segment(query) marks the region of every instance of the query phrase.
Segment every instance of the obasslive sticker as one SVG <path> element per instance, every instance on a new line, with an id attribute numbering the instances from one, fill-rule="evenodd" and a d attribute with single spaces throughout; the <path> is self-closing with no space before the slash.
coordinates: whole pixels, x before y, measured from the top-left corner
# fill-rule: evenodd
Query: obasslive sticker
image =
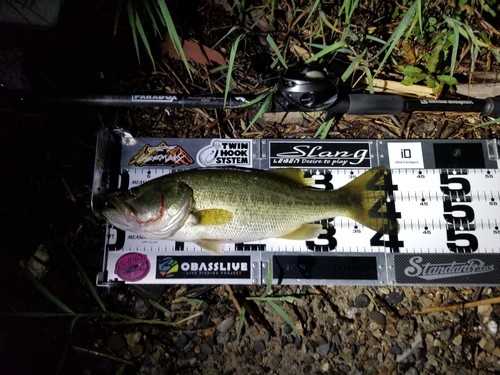
<path id="1" fill-rule="evenodd" d="M 250 256 L 157 256 L 156 279 L 172 278 L 176 279 L 191 278 L 236 279 L 248 279 L 252 276 L 250 270 L 251 264 L 251 260 Z"/>

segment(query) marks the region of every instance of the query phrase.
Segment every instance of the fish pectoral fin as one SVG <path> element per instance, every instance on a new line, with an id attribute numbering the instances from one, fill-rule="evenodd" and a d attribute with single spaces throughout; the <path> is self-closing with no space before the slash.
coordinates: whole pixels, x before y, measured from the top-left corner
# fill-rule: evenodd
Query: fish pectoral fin
<path id="1" fill-rule="evenodd" d="M 313 179 L 309 177 L 305 177 L 304 171 L 300 169 L 288 168 L 278 169 L 269 170 L 268 172 L 275 175 L 288 179 L 295 182 L 308 187 L 312 187 L 314 183 Z"/>
<path id="2" fill-rule="evenodd" d="M 196 240 L 195 244 L 206 250 L 219 254 L 223 252 L 223 250 L 224 242 L 219 240 L 202 239 L 197 241 Z"/>
<path id="3" fill-rule="evenodd" d="M 194 214 L 197 219 L 197 225 L 220 225 L 228 223 L 233 219 L 233 212 L 227 210 L 221 209 L 207 209 L 203 210 L 197 211 Z"/>
<path id="4" fill-rule="evenodd" d="M 318 237 L 322 229 L 322 225 L 318 224 L 304 224 L 297 229 L 287 234 L 279 237 L 284 239 L 301 240 L 309 239 Z"/>

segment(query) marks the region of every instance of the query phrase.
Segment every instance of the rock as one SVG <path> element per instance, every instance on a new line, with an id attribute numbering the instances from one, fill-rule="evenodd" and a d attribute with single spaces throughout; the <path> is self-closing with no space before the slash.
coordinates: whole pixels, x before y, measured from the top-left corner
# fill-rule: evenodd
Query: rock
<path id="1" fill-rule="evenodd" d="M 500 317 L 500 304 L 495 304 L 494 309 L 494 313 L 499 319 Z"/>
<path id="2" fill-rule="evenodd" d="M 386 297 L 386 299 L 387 303 L 393 306 L 394 306 L 402 302 L 404 298 L 403 294 L 402 294 L 398 292 L 390 292 Z"/>
<path id="3" fill-rule="evenodd" d="M 291 334 L 293 332 L 293 328 L 290 325 L 286 324 L 285 324 L 283 328 L 283 331 L 285 335 Z"/>
<path id="4" fill-rule="evenodd" d="M 182 349 L 181 350 L 185 348 L 189 341 L 189 339 L 185 334 L 181 334 L 178 339 L 176 344 L 178 349 Z"/>
<path id="5" fill-rule="evenodd" d="M 227 332 L 222 334 L 221 334 L 217 336 L 217 340 L 216 338 L 218 344 L 224 345 L 228 343 L 230 336 L 231 335 Z"/>
<path id="6" fill-rule="evenodd" d="M 201 353 L 203 353 L 207 355 L 211 355 L 213 351 L 211 346 L 207 343 L 202 343 L 200 346 Z"/>
<path id="7" fill-rule="evenodd" d="M 386 319 L 385 315 L 378 311 L 374 310 L 374 311 L 369 312 L 368 317 L 376 323 L 381 326 L 385 325 Z"/>
<path id="8" fill-rule="evenodd" d="M 316 350 L 320 355 L 325 356 L 327 355 L 330 349 L 330 344 L 325 337 L 321 336 L 320 336 L 319 340 L 319 344 Z"/>
<path id="9" fill-rule="evenodd" d="M 115 334 L 113 334 L 107 339 L 106 344 L 109 349 L 112 353 L 117 353 L 127 348 L 127 343 L 123 335 Z"/>
<path id="10" fill-rule="evenodd" d="M 489 339 L 489 340 L 484 337 L 479 341 L 478 346 L 486 352 L 491 353 L 495 350 L 496 346 L 496 344 L 494 340 L 493 339 Z"/>
<path id="11" fill-rule="evenodd" d="M 257 340 L 254 345 L 254 350 L 258 353 L 262 353 L 266 350 L 266 346 L 263 340 Z"/>
<path id="12" fill-rule="evenodd" d="M 130 351 L 133 357 L 137 358 L 141 356 L 144 352 L 144 348 L 143 345 L 138 344 L 133 346 L 130 349 Z"/>
<path id="13" fill-rule="evenodd" d="M 323 373 L 328 373 L 330 370 L 330 364 L 327 362 L 325 362 L 321 365 L 320 370 Z"/>
<path id="14" fill-rule="evenodd" d="M 500 358 L 500 347 L 496 347 L 493 351 L 492 353 L 495 357 Z"/>
<path id="15" fill-rule="evenodd" d="M 496 321 L 492 320 L 490 320 L 486 325 L 488 330 L 492 335 L 496 335 L 498 331 L 498 324 Z"/>
<path id="16" fill-rule="evenodd" d="M 138 332 L 130 332 L 125 335 L 126 340 L 129 347 L 132 347 L 137 344 L 140 340 L 142 336 L 142 333 L 137 331 Z"/>
<path id="17" fill-rule="evenodd" d="M 392 324 L 390 324 L 386 326 L 385 330 L 385 334 L 391 337 L 397 337 L 399 333 L 396 329 Z"/>
<path id="18" fill-rule="evenodd" d="M 390 353 L 394 355 L 400 355 L 404 352 L 403 351 L 401 347 L 397 345 L 393 345 L 390 349 Z"/>
<path id="19" fill-rule="evenodd" d="M 479 315 L 486 317 L 492 316 L 491 315 L 493 311 L 493 306 L 490 304 L 486 305 L 481 305 L 477 307 L 477 311 Z"/>
<path id="20" fill-rule="evenodd" d="M 463 344 L 462 343 L 463 336 L 459 334 L 459 335 L 456 336 L 452 341 L 453 344 L 458 346 L 459 345 Z"/>
<path id="21" fill-rule="evenodd" d="M 221 332 L 219 333 L 223 333 L 227 332 L 233 325 L 234 323 L 234 319 L 233 317 L 229 317 L 227 318 L 217 325 L 217 331 Z"/>
<path id="22" fill-rule="evenodd" d="M 358 294 L 360 295 L 356 296 L 354 303 L 354 306 L 357 308 L 364 308 L 368 306 L 370 302 L 370 298 L 365 294 Z"/>
<path id="23" fill-rule="evenodd" d="M 440 332 L 440 337 L 439 335 L 441 341 L 448 342 L 451 338 L 452 334 L 452 330 L 449 328 L 446 329 Z"/>

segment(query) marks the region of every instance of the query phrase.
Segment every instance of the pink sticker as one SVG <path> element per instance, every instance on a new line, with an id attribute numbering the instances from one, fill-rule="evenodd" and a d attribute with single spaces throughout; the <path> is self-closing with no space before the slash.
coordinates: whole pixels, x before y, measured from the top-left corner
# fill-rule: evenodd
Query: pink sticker
<path id="1" fill-rule="evenodd" d="M 119 258 L 116 263 L 115 268 L 115 274 L 122 279 L 126 281 L 138 281 L 146 277 L 150 270 L 150 262 L 147 256 L 143 254 L 139 253 L 127 253 Z"/>

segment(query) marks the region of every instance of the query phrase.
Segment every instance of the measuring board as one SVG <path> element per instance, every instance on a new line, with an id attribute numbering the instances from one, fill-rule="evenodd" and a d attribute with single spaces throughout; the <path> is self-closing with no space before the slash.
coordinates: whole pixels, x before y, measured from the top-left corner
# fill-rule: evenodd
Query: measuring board
<path id="1" fill-rule="evenodd" d="M 98 212 L 107 193 L 118 190 L 126 190 L 167 173 L 174 173 L 191 168 L 216 167 L 234 167 L 263 169 L 286 168 L 299 168 L 314 179 L 314 187 L 328 190 L 339 188 L 372 167 L 383 165 L 390 168 L 390 174 L 384 177 L 385 207 L 387 214 L 399 222 L 399 232 L 387 234 L 378 233 L 344 217 L 338 217 L 322 221 L 323 231 L 317 238 L 308 240 L 271 239 L 241 244 L 225 244 L 224 254 L 213 254 L 191 243 L 149 239 L 108 225 L 105 238 L 103 270 L 98 276 L 98 285 L 107 286 L 117 283 L 164 284 L 265 284 L 271 269 L 274 284 L 362 285 L 500 285 L 500 142 L 496 140 L 322 140 L 300 139 L 181 139 L 135 138 L 124 131 L 110 132 L 102 129 L 98 137 L 93 193 L 93 209 Z"/>

